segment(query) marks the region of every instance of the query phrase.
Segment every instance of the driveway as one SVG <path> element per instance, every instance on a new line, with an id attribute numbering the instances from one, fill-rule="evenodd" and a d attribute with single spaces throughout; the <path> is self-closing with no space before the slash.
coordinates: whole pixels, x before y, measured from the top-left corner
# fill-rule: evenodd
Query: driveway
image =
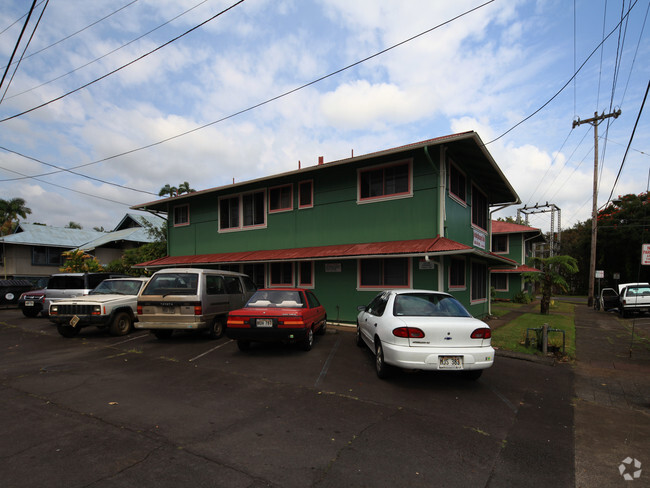
<path id="1" fill-rule="evenodd" d="M 5 414 L 0 417 L 0 478 L 7 487 L 128 487 L 135 486 L 312 487 L 370 486 L 377 487 L 457 487 L 574 487 L 573 371 L 566 363 L 555 366 L 502 357 L 476 383 L 448 374 L 402 373 L 385 382 L 376 378 L 371 352 L 356 347 L 352 329 L 330 327 L 326 335 L 318 337 L 310 353 L 296 347 L 265 345 L 244 353 L 228 338 L 212 341 L 201 335 L 181 335 L 163 343 L 144 331 L 120 338 L 106 335 L 93 328 L 84 329 L 76 339 L 62 339 L 46 318 L 28 319 L 15 310 L 0 310 L 0 403 Z"/>

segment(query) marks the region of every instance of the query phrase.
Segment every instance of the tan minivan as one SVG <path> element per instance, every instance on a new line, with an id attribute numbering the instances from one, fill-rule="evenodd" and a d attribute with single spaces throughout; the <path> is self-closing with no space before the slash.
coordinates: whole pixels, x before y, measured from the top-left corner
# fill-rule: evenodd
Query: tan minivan
<path id="1" fill-rule="evenodd" d="M 211 338 L 220 338 L 225 330 L 228 311 L 242 308 L 256 290 L 256 286 L 248 276 L 244 274 L 220 270 L 188 268 L 171 268 L 156 271 L 138 296 L 137 308 L 138 320 L 134 325 L 136 329 L 149 329 L 160 339 L 169 339 L 174 330 L 194 330 L 203 329 L 207 330 Z"/>

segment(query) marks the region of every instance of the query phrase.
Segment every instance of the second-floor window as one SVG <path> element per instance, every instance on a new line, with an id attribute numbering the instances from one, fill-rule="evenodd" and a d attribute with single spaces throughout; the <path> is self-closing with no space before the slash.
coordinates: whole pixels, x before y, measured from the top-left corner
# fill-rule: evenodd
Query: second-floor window
<path id="1" fill-rule="evenodd" d="M 476 186 L 472 186 L 472 224 L 484 230 L 487 230 L 488 208 L 488 202 L 486 197 Z"/>
<path id="2" fill-rule="evenodd" d="M 359 171 L 358 178 L 359 187 L 358 192 L 358 202 L 378 200 L 412 195 L 411 172 L 411 165 L 410 161 L 403 162 L 364 169 Z"/>
<path id="3" fill-rule="evenodd" d="M 449 168 L 449 190 L 452 195 L 462 202 L 466 202 L 466 179 L 464 174 L 450 161 Z"/>
<path id="4" fill-rule="evenodd" d="M 269 211 L 272 212 L 292 210 L 293 206 L 293 198 L 292 185 L 283 185 L 285 186 L 276 187 L 269 189 Z"/>
<path id="5" fill-rule="evenodd" d="M 189 205 L 181 205 L 174 207 L 173 213 L 173 220 L 174 226 L 181 226 L 189 224 Z"/>
<path id="6" fill-rule="evenodd" d="M 233 230 L 264 226 L 266 224 L 265 217 L 265 191 L 255 192 L 221 198 L 219 201 L 219 230 Z"/>
<path id="7" fill-rule="evenodd" d="M 499 253 L 508 253 L 508 236 L 505 234 L 501 234 L 499 235 L 492 235 L 492 252 Z"/>
<path id="8" fill-rule="evenodd" d="M 313 207 L 313 184 L 312 180 L 307 180 L 299 183 L 299 203 L 298 201 L 299 208 L 308 208 Z"/>

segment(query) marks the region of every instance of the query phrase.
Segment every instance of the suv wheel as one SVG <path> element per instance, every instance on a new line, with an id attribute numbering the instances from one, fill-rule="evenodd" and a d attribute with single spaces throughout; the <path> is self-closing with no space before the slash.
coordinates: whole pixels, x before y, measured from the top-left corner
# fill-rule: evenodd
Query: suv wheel
<path id="1" fill-rule="evenodd" d="M 115 336 L 122 336 L 127 334 L 131 332 L 132 328 L 132 320 L 130 315 L 126 312 L 118 312 L 115 316 L 109 327 L 109 333 Z"/>
<path id="2" fill-rule="evenodd" d="M 209 326 L 208 328 L 208 332 L 211 339 L 218 339 L 222 337 L 225 331 L 223 319 L 219 317 L 215 317 L 215 318 Z"/>
<path id="3" fill-rule="evenodd" d="M 22 311 L 23 315 L 29 318 L 33 318 L 37 317 L 40 311 L 41 310 L 36 307 L 24 307 L 26 308 L 22 308 Z"/>

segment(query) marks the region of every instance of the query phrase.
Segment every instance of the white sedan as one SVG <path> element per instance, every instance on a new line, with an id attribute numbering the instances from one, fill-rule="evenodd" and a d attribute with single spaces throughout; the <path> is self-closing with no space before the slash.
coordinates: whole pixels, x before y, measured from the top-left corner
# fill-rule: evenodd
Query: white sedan
<path id="1" fill-rule="evenodd" d="M 491 329 L 483 322 L 472 317 L 459 301 L 446 293 L 424 290 L 392 290 L 379 293 L 368 306 L 360 306 L 357 319 L 356 340 L 358 346 L 366 345 L 374 352 L 377 376 L 386 378 L 393 367 L 420 370 L 460 371 L 470 379 L 478 379 L 483 371 L 493 365 L 495 351 L 491 345 Z"/>

